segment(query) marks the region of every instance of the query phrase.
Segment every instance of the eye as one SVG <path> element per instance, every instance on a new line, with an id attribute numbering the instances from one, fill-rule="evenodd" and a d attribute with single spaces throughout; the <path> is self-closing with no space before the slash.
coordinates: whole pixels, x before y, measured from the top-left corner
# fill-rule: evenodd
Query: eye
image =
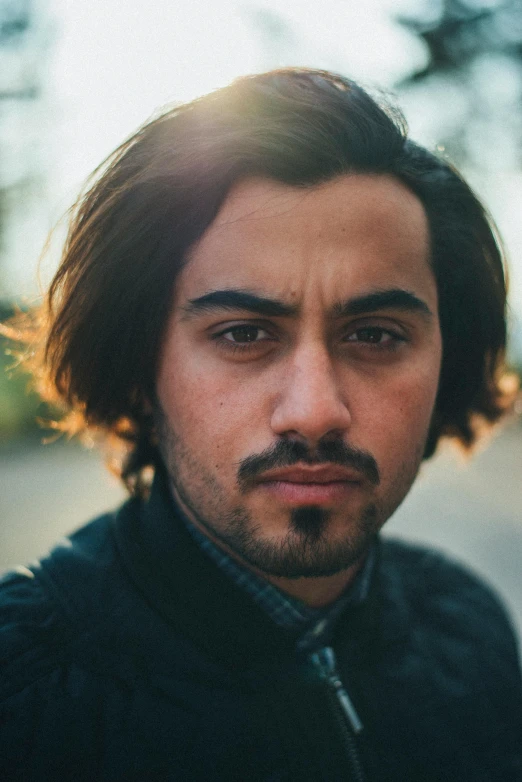
<path id="1" fill-rule="evenodd" d="M 271 338 L 267 332 L 267 331 L 258 326 L 247 324 L 244 324 L 232 327 L 221 333 L 215 336 L 225 341 L 237 345 L 243 345 L 249 343 L 259 342 Z"/>
<path id="2" fill-rule="evenodd" d="M 360 343 L 380 347 L 394 347 L 400 342 L 404 342 L 406 338 L 397 332 L 383 327 L 375 326 L 364 326 L 358 328 L 346 337 L 346 341 L 352 343 Z"/>
<path id="3" fill-rule="evenodd" d="M 274 333 L 253 322 L 244 322 L 242 323 L 230 324 L 219 332 L 215 332 L 211 337 L 215 344 L 223 350 L 227 350 L 238 357 L 240 353 L 246 357 L 251 355 L 254 357 L 264 355 L 274 340 Z"/>

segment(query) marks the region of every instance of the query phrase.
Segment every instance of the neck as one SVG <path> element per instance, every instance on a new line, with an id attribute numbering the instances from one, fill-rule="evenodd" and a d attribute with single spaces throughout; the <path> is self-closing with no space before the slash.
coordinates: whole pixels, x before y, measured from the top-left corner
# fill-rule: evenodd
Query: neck
<path id="1" fill-rule="evenodd" d="M 312 578 L 304 578 L 291 579 L 269 575 L 264 573 L 258 573 L 264 578 L 285 593 L 300 600 L 312 608 L 323 608 L 336 601 L 346 589 L 354 580 L 364 563 L 364 555 L 356 564 L 331 576 Z M 247 563 L 241 563 L 247 567 Z"/>

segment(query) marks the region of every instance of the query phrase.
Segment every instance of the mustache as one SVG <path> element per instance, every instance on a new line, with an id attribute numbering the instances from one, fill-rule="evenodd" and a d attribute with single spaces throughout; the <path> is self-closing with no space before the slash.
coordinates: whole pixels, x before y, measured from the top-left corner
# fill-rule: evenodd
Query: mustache
<path id="1" fill-rule="evenodd" d="M 341 440 L 320 441 L 313 450 L 302 442 L 289 440 L 282 440 L 259 454 L 247 457 L 239 463 L 238 476 L 238 483 L 242 492 L 251 488 L 263 472 L 274 469 L 292 466 L 298 463 L 303 463 L 309 465 L 334 464 L 354 469 L 361 473 L 372 484 L 377 486 L 380 482 L 380 475 L 376 461 L 370 453 L 349 445 Z"/>

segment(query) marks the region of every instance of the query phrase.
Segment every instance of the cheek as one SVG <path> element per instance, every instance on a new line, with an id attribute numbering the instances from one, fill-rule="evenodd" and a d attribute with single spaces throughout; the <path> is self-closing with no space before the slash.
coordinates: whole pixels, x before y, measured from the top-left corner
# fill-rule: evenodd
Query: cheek
<path id="1" fill-rule="evenodd" d="M 423 451 L 423 446 L 431 420 L 438 387 L 438 364 L 435 360 L 431 367 L 396 378 L 388 378 L 381 383 L 366 384 L 360 391 L 357 409 L 353 410 L 351 435 L 354 443 L 364 445 L 364 437 L 368 438 L 366 447 L 373 452 L 378 461 L 393 464 L 400 456 L 407 457 Z"/>
<path id="2" fill-rule="evenodd" d="M 235 454 L 241 451 L 242 440 L 247 439 L 255 420 L 259 420 L 259 416 L 252 416 L 255 405 L 251 387 L 236 377 L 223 375 L 199 366 L 193 357 L 185 361 L 171 351 L 161 365 L 157 382 L 157 392 L 158 400 L 174 432 L 200 460 L 212 464 L 213 469 L 222 468 L 225 458 L 228 465 L 239 461 Z M 184 369 L 180 372 L 171 368 L 180 366 Z"/>

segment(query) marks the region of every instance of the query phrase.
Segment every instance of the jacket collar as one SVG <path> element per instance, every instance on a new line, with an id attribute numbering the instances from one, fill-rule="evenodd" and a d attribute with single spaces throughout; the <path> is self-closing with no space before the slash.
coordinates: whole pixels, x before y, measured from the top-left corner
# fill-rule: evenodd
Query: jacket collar
<path id="1" fill-rule="evenodd" d="M 232 667 L 248 667 L 276 659 L 280 662 L 296 654 L 297 633 L 279 628 L 261 608 L 202 552 L 180 519 L 170 491 L 164 469 L 160 468 L 156 474 L 149 499 L 145 501 L 131 500 L 122 507 L 115 520 L 117 543 L 129 574 L 150 605 L 169 623 L 212 656 L 225 661 Z M 358 647 L 358 654 L 373 647 L 379 622 L 379 545 L 376 554 L 377 560 L 368 597 L 362 604 L 347 607 L 337 624 L 333 641 Z"/>

